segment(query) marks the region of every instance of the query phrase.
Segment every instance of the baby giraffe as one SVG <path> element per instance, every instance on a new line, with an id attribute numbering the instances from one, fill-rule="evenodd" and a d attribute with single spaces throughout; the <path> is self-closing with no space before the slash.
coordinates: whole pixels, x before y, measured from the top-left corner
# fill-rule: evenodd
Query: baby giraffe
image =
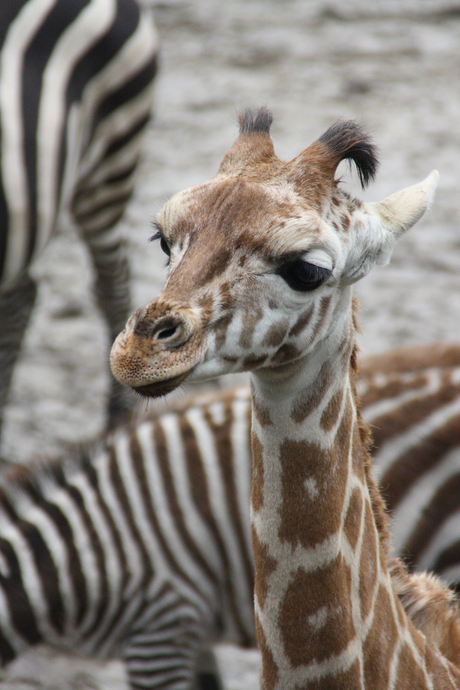
<path id="1" fill-rule="evenodd" d="M 257 639 L 262 658 L 261 679 L 262 690 L 441 689 L 460 688 L 460 642 L 457 607 L 443 586 L 427 575 L 409 577 L 402 564 L 389 558 L 389 537 L 383 504 L 370 474 L 367 431 L 360 417 L 356 393 L 356 318 L 351 285 L 365 276 L 374 264 L 386 264 L 397 239 L 421 217 L 429 204 L 439 176 L 433 171 L 424 182 L 403 190 L 378 203 L 363 203 L 349 196 L 334 177 L 342 159 L 354 163 L 363 187 L 374 177 L 377 165 L 375 147 L 355 122 L 338 122 L 290 163 L 276 158 L 270 136 L 271 114 L 265 108 L 240 115 L 240 134 L 212 180 L 174 196 L 159 213 L 156 236 L 170 260 L 169 276 L 161 296 L 132 316 L 112 347 L 111 364 L 116 377 L 142 395 L 155 397 L 172 391 L 186 379 L 196 381 L 231 372 L 251 371 L 253 416 L 252 429 L 253 470 L 252 527 L 255 564 L 255 606 Z"/>

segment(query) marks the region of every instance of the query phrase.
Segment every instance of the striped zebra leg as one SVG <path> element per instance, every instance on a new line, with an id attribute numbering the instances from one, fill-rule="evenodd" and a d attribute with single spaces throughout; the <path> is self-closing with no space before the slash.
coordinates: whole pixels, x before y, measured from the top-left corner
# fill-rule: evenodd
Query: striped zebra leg
<path id="1" fill-rule="evenodd" d="M 197 668 L 195 682 L 191 690 L 224 690 L 220 673 L 215 655 L 211 648 L 209 648 L 202 651 L 199 656 L 197 663 Z"/>
<path id="2" fill-rule="evenodd" d="M 197 674 L 197 660 L 203 637 L 203 625 L 195 608 L 185 601 L 166 583 L 146 609 L 127 640 L 123 655 L 127 667 L 128 677 L 131 687 L 135 689 L 161 690 L 205 690 L 214 686 L 202 684 Z M 146 622 L 146 618 L 152 617 L 150 623 Z M 207 654 L 202 660 L 207 662 Z"/>
<path id="3" fill-rule="evenodd" d="M 41 254 L 60 222 L 63 210 L 70 211 L 89 247 L 96 271 L 96 294 L 113 339 L 125 322 L 130 310 L 126 251 L 116 226 L 133 191 L 134 175 L 143 147 L 143 138 L 152 107 L 158 41 L 151 11 L 132 0 L 1 0 L 0 8 L 0 290 L 12 290 L 23 271 Z M 129 406 L 128 393 L 113 381 L 109 413 L 111 426 Z M 8 367 L 0 380 L 3 407 L 10 376 Z M 7 323 L 8 333 L 18 324 L 16 316 L 8 321 L 2 320 L 2 333 Z M 19 344 L 22 336 L 22 324 L 15 338 Z"/>
<path id="4" fill-rule="evenodd" d="M 89 142 L 81 162 L 82 175 L 76 188 L 71 205 L 72 214 L 91 255 L 96 274 L 95 289 L 97 300 L 108 325 L 111 344 L 123 328 L 131 311 L 130 278 L 127 245 L 118 225 L 133 191 L 135 174 L 141 154 L 146 128 L 150 118 L 152 103 L 152 88 L 157 66 L 156 55 L 140 55 L 139 71 L 126 91 L 119 87 L 115 93 L 105 94 L 105 100 L 113 101 L 112 106 L 113 110 L 99 131 L 95 131 L 94 140 Z M 108 414 L 108 428 L 114 428 L 132 407 L 133 395 L 111 375 L 111 391 Z M 148 13 L 140 18 L 139 27 L 131 40 L 135 43 L 142 40 L 144 33 L 150 38 Z"/>
<path id="5" fill-rule="evenodd" d="M 0 294 L 0 440 L 2 431 L 3 415 L 6 404 L 14 366 L 19 354 L 24 334 L 35 302 L 37 289 L 35 282 L 25 271 L 19 282 L 13 289 Z"/>
<path id="6" fill-rule="evenodd" d="M 130 272 L 126 244 L 115 228 L 109 233 L 113 238 L 110 244 L 107 244 L 107 228 L 102 233 L 83 229 L 82 235 L 90 251 L 95 270 L 95 291 L 99 306 L 108 325 L 110 344 L 123 327 L 129 314 L 131 305 L 130 296 Z M 108 429 L 118 425 L 133 407 L 133 397 L 130 391 L 124 386 L 120 384 L 110 371 L 110 389 L 108 413 Z"/>
<path id="7" fill-rule="evenodd" d="M 100 91 L 93 106 L 96 125 L 81 154 L 78 183 L 75 187 L 70 206 L 74 219 L 90 252 L 95 270 L 95 290 L 97 299 L 108 326 L 111 344 L 123 327 L 131 311 L 130 278 L 127 245 L 118 225 L 133 191 L 135 174 L 143 148 L 146 128 L 151 116 L 153 96 L 153 84 L 157 68 L 157 41 L 151 12 L 140 11 L 138 22 L 126 44 L 113 59 L 109 67 L 109 77 L 101 80 Z M 108 426 L 113 429 L 132 407 L 133 396 L 110 373 L 111 381 L 108 415 Z M 131 64 L 129 68 L 125 66 L 127 53 Z M 126 70 L 126 76 L 121 81 L 119 74 Z"/>

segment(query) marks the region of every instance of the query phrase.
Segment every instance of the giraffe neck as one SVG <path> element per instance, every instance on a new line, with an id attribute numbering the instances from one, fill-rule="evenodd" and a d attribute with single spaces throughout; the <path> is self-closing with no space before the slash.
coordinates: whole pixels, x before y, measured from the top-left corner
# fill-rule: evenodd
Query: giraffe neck
<path id="1" fill-rule="evenodd" d="M 253 417 L 252 436 L 253 454 L 252 529 L 255 564 L 255 607 L 258 644 L 262 657 L 261 690 L 288 690 L 296 688 L 368 688 L 413 687 L 414 676 L 419 679 L 418 688 L 432 687 L 427 675 L 425 639 L 408 620 L 393 589 L 386 565 L 385 542 L 385 523 L 377 514 L 376 495 L 367 475 L 367 447 L 362 437 L 354 387 L 354 373 L 349 366 L 355 343 L 345 340 L 332 356 L 329 346 L 310 358 L 311 366 L 305 367 L 300 363 L 286 376 L 295 392 L 288 396 L 289 385 L 280 385 L 280 375 L 252 374 Z"/>

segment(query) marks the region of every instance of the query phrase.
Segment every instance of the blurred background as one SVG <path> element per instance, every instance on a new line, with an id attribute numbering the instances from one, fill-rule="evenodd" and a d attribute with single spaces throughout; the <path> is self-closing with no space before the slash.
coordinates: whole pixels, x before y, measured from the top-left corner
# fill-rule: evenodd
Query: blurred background
<path id="1" fill-rule="evenodd" d="M 361 350 L 363 356 L 406 345 L 439 341 L 460 341 L 460 94 L 460 3 L 445 0 L 382 0 L 378 2 L 325 0 L 163 0 L 152 3 L 161 40 L 160 65 L 156 88 L 155 117 L 150 127 L 136 191 L 122 223 L 131 248 L 133 310 L 155 298 L 165 278 L 164 257 L 158 243 L 150 244 L 151 222 L 169 195 L 214 176 L 223 155 L 237 135 L 236 114 L 242 107 L 268 105 L 275 114 L 272 135 L 278 157 L 289 160 L 319 136 L 338 118 L 357 118 L 373 135 L 380 151 L 381 165 L 376 182 L 363 194 L 345 166 L 342 171 L 352 192 L 367 200 L 378 200 L 425 177 L 435 167 L 441 172 L 440 182 L 433 207 L 397 246 L 390 267 L 376 268 L 356 290 L 361 303 Z M 5 421 L 3 456 L 24 462 L 34 453 L 57 456 L 69 443 L 93 439 L 104 427 L 104 402 L 109 384 L 106 363 L 109 345 L 105 328 L 92 296 L 89 257 L 74 233 L 63 226 L 32 270 L 40 280 L 39 297 L 14 379 Z M 257 656 L 222 647 L 220 657 L 228 687 L 242 690 L 257 687 Z M 229 385 L 229 379 L 214 385 Z M 113 677 L 108 687 L 115 688 Z"/>

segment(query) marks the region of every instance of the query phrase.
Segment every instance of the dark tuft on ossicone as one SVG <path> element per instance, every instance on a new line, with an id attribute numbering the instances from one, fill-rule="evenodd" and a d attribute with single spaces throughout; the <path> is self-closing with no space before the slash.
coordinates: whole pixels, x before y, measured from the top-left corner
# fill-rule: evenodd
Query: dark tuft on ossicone
<path id="1" fill-rule="evenodd" d="M 239 113 L 238 117 L 239 125 L 239 135 L 248 135 L 258 133 L 265 133 L 269 134 L 271 125 L 273 121 L 273 114 L 264 106 L 255 110 L 248 108 Z"/>
<path id="2" fill-rule="evenodd" d="M 355 164 L 362 188 L 365 188 L 374 178 L 376 174 L 379 162 L 378 160 L 377 149 L 369 135 L 354 121 L 338 121 L 329 128 L 319 139 L 320 142 L 326 145 L 334 152 L 339 162 L 343 160 L 349 160 Z"/>

